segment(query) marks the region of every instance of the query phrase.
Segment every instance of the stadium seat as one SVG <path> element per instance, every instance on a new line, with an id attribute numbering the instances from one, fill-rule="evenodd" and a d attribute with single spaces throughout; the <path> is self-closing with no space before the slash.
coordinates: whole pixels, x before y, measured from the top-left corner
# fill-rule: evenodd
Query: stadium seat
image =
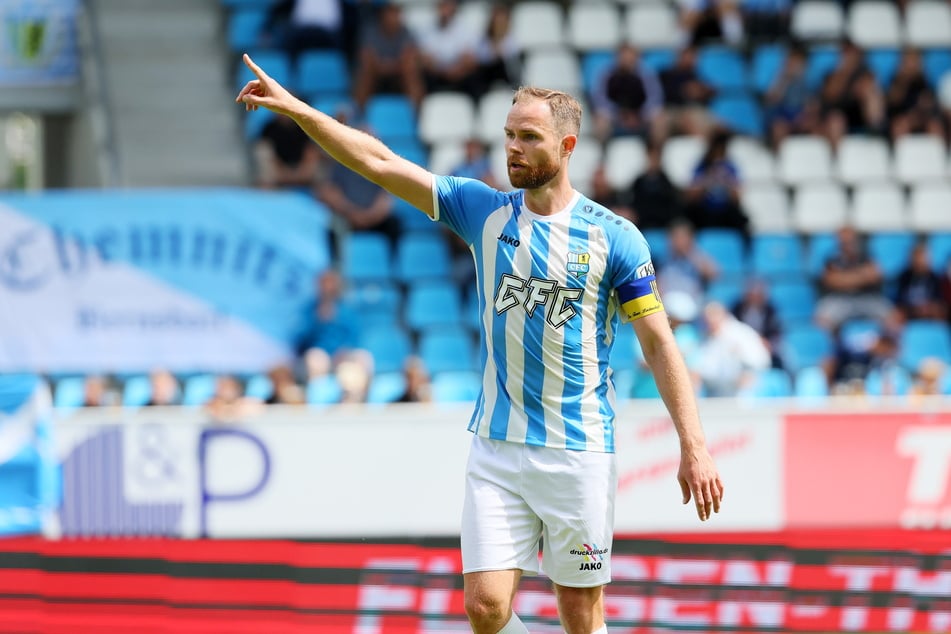
<path id="1" fill-rule="evenodd" d="M 318 377 L 309 380 L 306 386 L 306 401 L 308 405 L 327 405 L 339 403 L 343 395 L 343 390 L 335 377 L 331 375 L 330 376 Z"/>
<path id="2" fill-rule="evenodd" d="M 874 368 L 870 370 L 865 380 L 865 391 L 868 396 L 902 396 L 908 394 L 913 381 L 911 372 L 900 366 L 893 366 L 886 368 Z"/>
<path id="3" fill-rule="evenodd" d="M 912 248 L 916 240 L 915 234 L 909 233 L 899 233 L 877 232 L 869 235 L 867 246 L 869 255 L 878 265 L 886 279 L 891 280 L 896 278 L 908 265 Z"/>
<path id="4" fill-rule="evenodd" d="M 182 404 L 186 406 L 201 406 L 208 402 L 214 394 L 216 389 L 217 377 L 211 374 L 197 374 L 187 377 L 184 381 L 184 386 Z"/>
<path id="5" fill-rule="evenodd" d="M 399 400 L 406 391 L 407 385 L 405 375 L 401 372 L 388 372 L 386 373 L 377 374 L 373 377 L 368 389 L 367 400 L 368 404 L 382 404 L 395 402 Z"/>
<path id="6" fill-rule="evenodd" d="M 913 230 L 925 233 L 937 231 L 951 231 L 951 187 L 946 183 L 920 184 L 914 187 L 911 192 L 909 215 L 909 222 Z"/>
<path id="7" fill-rule="evenodd" d="M 564 33 L 565 29 L 564 18 L 561 9 L 554 3 L 530 0 L 516 4 L 512 9 L 511 20 L 511 32 L 515 40 L 526 50 L 537 49 L 543 47 L 554 47 L 563 45 L 565 41 Z"/>
<path id="8" fill-rule="evenodd" d="M 474 131 L 475 136 L 485 143 L 500 142 L 503 138 L 504 123 L 512 104 L 513 91 L 509 89 L 495 89 L 483 95 L 479 102 Z"/>
<path id="9" fill-rule="evenodd" d="M 846 34 L 852 42 L 863 48 L 898 48 L 902 45 L 901 22 L 901 17 L 897 7 L 893 4 L 879 0 L 858 0 L 851 4 L 846 22 Z"/>
<path id="10" fill-rule="evenodd" d="M 825 138 L 818 136 L 798 136 L 786 138 L 782 143 L 779 149 L 779 176 L 786 183 L 792 185 L 798 185 L 809 182 L 828 181 L 832 172 L 832 153 L 828 142 Z"/>
<path id="11" fill-rule="evenodd" d="M 578 138 L 576 146 L 572 153 L 568 166 L 569 176 L 575 188 L 582 192 L 589 192 L 593 174 L 602 165 L 602 144 L 593 137 L 581 134 Z"/>
<path id="12" fill-rule="evenodd" d="M 439 403 L 470 402 L 478 399 L 482 386 L 481 376 L 476 372 L 445 372 L 433 377 L 431 386 L 433 401 Z"/>
<path id="13" fill-rule="evenodd" d="M 264 108 L 250 111 L 243 113 L 244 119 L 244 129 L 245 139 L 249 141 L 254 141 L 258 139 L 269 122 L 273 120 L 277 115 L 271 111 Z"/>
<path id="14" fill-rule="evenodd" d="M 887 90 L 898 68 L 900 61 L 900 53 L 898 49 L 874 49 L 865 52 L 865 62 L 875 77 L 877 82 L 880 87 Z"/>
<path id="15" fill-rule="evenodd" d="M 764 117 L 758 102 L 751 95 L 743 94 L 736 94 L 732 95 L 723 95 L 715 97 L 709 107 L 710 114 L 717 120 L 735 133 L 757 137 L 763 136 L 764 130 Z"/>
<path id="16" fill-rule="evenodd" d="M 848 217 L 848 204 L 846 192 L 840 185 L 832 183 L 820 183 L 816 184 L 799 185 L 793 198 L 792 219 L 793 227 L 800 232 L 810 234 L 834 231 L 846 225 Z"/>
<path id="17" fill-rule="evenodd" d="M 710 283 L 705 292 L 705 302 L 718 302 L 729 310 L 742 298 L 744 291 L 744 285 L 742 280 L 735 277 L 729 278 L 717 279 Z"/>
<path id="18" fill-rule="evenodd" d="M 643 354 L 638 340 L 634 333 L 634 329 L 629 325 L 621 324 L 614 334 L 615 338 L 613 344 L 609 363 L 611 368 L 616 371 L 633 370 L 639 366 L 643 360 Z"/>
<path id="19" fill-rule="evenodd" d="M 604 158 L 605 176 L 611 187 L 617 190 L 624 190 L 630 187 L 637 176 L 644 171 L 646 164 L 646 151 L 644 141 L 637 137 L 628 136 L 610 139 L 606 144 Z"/>
<path id="20" fill-rule="evenodd" d="M 402 372 L 404 365 L 412 350 L 409 337 L 403 328 L 395 323 L 381 325 L 371 330 L 362 331 L 360 335 L 360 347 L 370 352 L 374 360 L 374 374 L 380 374 L 390 372 Z"/>
<path id="21" fill-rule="evenodd" d="M 391 150 L 400 156 L 418 165 L 426 165 L 428 161 L 428 154 L 425 147 L 418 139 L 405 137 L 386 140 Z"/>
<path id="22" fill-rule="evenodd" d="M 765 233 L 783 233 L 791 230 L 791 224 L 789 216 L 789 200 L 786 191 L 780 186 L 773 184 L 745 185 L 741 192 L 741 202 L 743 207 L 750 219 L 753 231 L 760 234 Z"/>
<path id="23" fill-rule="evenodd" d="M 789 278 L 800 279 L 803 274 L 803 256 L 802 247 L 797 236 L 789 234 L 766 234 L 754 236 L 752 242 L 751 264 L 754 275 L 770 279 Z"/>
<path id="24" fill-rule="evenodd" d="M 296 91 L 291 61 L 287 54 L 279 51 L 266 50 L 254 52 L 252 56 L 259 67 L 266 69 L 269 76 L 289 90 Z M 239 63 L 236 68 L 235 84 L 236 92 L 240 91 L 248 82 L 256 78 L 253 72 L 243 63 Z"/>
<path id="25" fill-rule="evenodd" d="M 840 56 L 840 51 L 838 47 L 823 46 L 812 49 L 809 54 L 806 71 L 806 82 L 807 86 L 810 90 L 818 92 L 825 77 L 836 67 L 839 62 Z"/>
<path id="26" fill-rule="evenodd" d="M 669 247 L 667 232 L 665 229 L 644 229 L 642 233 L 648 245 L 653 260 L 655 264 L 663 263 L 668 253 Z"/>
<path id="27" fill-rule="evenodd" d="M 261 42 L 261 36 L 268 19 L 268 8 L 261 6 L 243 6 L 234 9 L 228 17 L 227 35 L 230 51 L 239 52 L 256 49 Z"/>
<path id="28" fill-rule="evenodd" d="M 660 393 L 652 374 L 648 371 L 635 372 L 633 379 L 633 385 L 630 392 L 631 398 L 640 399 L 660 399 Z"/>
<path id="29" fill-rule="evenodd" d="M 817 297 L 815 286 L 810 282 L 804 279 L 787 281 L 781 280 L 769 283 L 769 295 L 782 323 L 787 324 L 808 323 L 811 319 L 816 307 Z"/>
<path id="30" fill-rule="evenodd" d="M 360 283 L 349 283 L 344 300 L 359 316 L 361 327 L 367 329 L 383 324 L 397 323 L 401 317 L 401 308 L 402 294 L 394 283 L 386 281 L 381 282 L 371 281 Z"/>
<path id="31" fill-rule="evenodd" d="M 410 32 L 417 38 L 421 37 L 425 33 L 434 27 L 438 21 L 438 15 L 436 11 L 435 3 L 425 2 L 401 2 L 403 6 L 401 11 L 403 23 Z"/>
<path id="32" fill-rule="evenodd" d="M 674 184 L 683 187 L 691 182 L 695 170 L 706 148 L 706 144 L 703 139 L 693 136 L 676 136 L 667 140 L 662 149 L 662 164 L 667 175 Z"/>
<path id="33" fill-rule="evenodd" d="M 621 42 L 621 17 L 615 5 L 606 3 L 579 3 L 571 4 L 568 15 L 568 43 L 578 51 L 603 50 L 615 50 Z"/>
<path id="34" fill-rule="evenodd" d="M 794 395 L 799 399 L 810 399 L 823 398 L 829 396 L 829 386 L 825 371 L 821 367 L 815 366 L 808 366 L 800 369 L 796 372 L 794 384 Z"/>
<path id="35" fill-rule="evenodd" d="M 742 390 L 740 396 L 756 398 L 783 398 L 791 396 L 793 392 L 790 378 L 786 371 L 776 368 L 770 368 L 757 373 L 752 386 Z"/>
<path id="36" fill-rule="evenodd" d="M 444 175 L 449 174 L 465 161 L 466 153 L 465 143 L 458 141 L 447 141 L 445 142 L 439 142 L 433 145 L 430 152 L 428 166 L 429 170 L 436 174 Z"/>
<path id="37" fill-rule="evenodd" d="M 946 2 L 927 0 L 915 0 L 905 5 L 904 34 L 904 40 L 907 45 L 917 48 L 935 48 L 939 47 L 948 48 L 951 44 L 951 10 Z"/>
<path id="38" fill-rule="evenodd" d="M 487 29 L 490 18 L 491 10 L 490 2 L 479 0 L 469 0 L 458 3 L 457 17 L 462 23 L 468 25 L 470 33 L 485 33 Z"/>
<path id="39" fill-rule="evenodd" d="M 936 357 L 947 364 L 951 364 L 951 335 L 948 324 L 940 321 L 916 320 L 907 323 L 901 333 L 899 344 L 899 359 L 901 364 L 910 371 L 916 371 L 921 361 L 927 357 Z"/>
<path id="40" fill-rule="evenodd" d="M 414 332 L 420 332 L 430 328 L 444 326 L 456 326 L 462 324 L 462 313 L 461 300 L 458 289 L 454 284 L 448 281 L 426 281 L 413 284 L 408 290 L 404 312 L 404 321 Z"/>
<path id="41" fill-rule="evenodd" d="M 245 396 L 263 401 L 270 399 L 274 392 L 274 385 L 270 377 L 265 374 L 255 374 L 248 377 L 245 383 Z"/>
<path id="42" fill-rule="evenodd" d="M 698 232 L 696 238 L 697 246 L 715 260 L 722 276 L 727 277 L 742 277 L 748 269 L 746 261 L 745 247 L 742 235 L 738 231 L 727 229 L 703 229 Z"/>
<path id="43" fill-rule="evenodd" d="M 85 389 L 84 385 L 85 381 L 84 377 L 73 376 L 59 378 L 55 383 L 55 387 L 53 393 L 53 403 L 56 408 L 75 408 L 83 406 Z"/>
<path id="44" fill-rule="evenodd" d="M 523 82 L 527 85 L 535 85 L 563 91 L 578 97 L 583 87 L 579 62 L 574 52 L 568 49 L 553 49 L 532 50 L 527 53 L 523 69 Z"/>
<path id="45" fill-rule="evenodd" d="M 671 67 L 675 64 L 677 55 L 676 49 L 650 49 L 652 50 L 641 51 L 640 60 L 643 65 L 659 75 L 662 71 Z"/>
<path id="46" fill-rule="evenodd" d="M 945 271 L 951 262 L 951 233 L 939 233 L 928 236 L 928 243 L 932 264 L 932 268 L 936 271 Z"/>
<path id="47" fill-rule="evenodd" d="M 420 139 L 427 144 L 446 141 L 464 141 L 472 137 L 474 132 L 475 110 L 471 97 L 464 93 L 448 92 L 438 92 L 426 95 L 421 103 L 418 127 Z"/>
<path id="48" fill-rule="evenodd" d="M 796 3 L 793 7 L 790 28 L 791 33 L 798 39 L 808 41 L 838 41 L 843 34 L 845 19 L 841 5 L 833 0 L 823 1 L 805 1 Z"/>
<path id="49" fill-rule="evenodd" d="M 937 87 L 940 81 L 951 69 L 951 48 L 942 48 L 924 51 L 923 60 L 923 64 L 925 75 L 929 83 L 933 87 Z"/>
<path id="50" fill-rule="evenodd" d="M 592 94 L 598 84 L 609 70 L 613 67 L 616 57 L 615 52 L 601 51 L 593 51 L 583 55 L 581 70 L 582 70 L 584 91 L 588 95 Z"/>
<path id="51" fill-rule="evenodd" d="M 378 233 L 364 232 L 354 232 L 348 236 L 342 250 L 342 275 L 349 282 L 385 281 L 392 278 L 392 257 L 390 245 L 386 237 Z"/>
<path id="52" fill-rule="evenodd" d="M 946 110 L 951 110 L 951 72 L 946 72 L 941 78 L 938 83 L 937 92 L 937 97 L 940 105 Z"/>
<path id="53" fill-rule="evenodd" d="M 418 350 L 421 359 L 431 375 L 435 376 L 444 372 L 467 371 L 473 371 L 477 369 L 473 342 L 467 330 L 461 326 L 428 330 L 421 333 Z"/>
<path id="54" fill-rule="evenodd" d="M 822 361 L 834 352 L 833 341 L 827 332 L 815 326 L 807 323 L 788 327 L 782 336 L 781 349 L 781 355 L 787 368 L 794 373 L 805 367 L 821 365 Z"/>
<path id="55" fill-rule="evenodd" d="M 828 260 L 838 252 L 838 241 L 835 234 L 827 233 L 819 233 L 809 237 L 807 253 L 806 268 L 807 275 L 816 280 L 822 273 Z"/>
<path id="56" fill-rule="evenodd" d="M 481 317 L 478 296 L 475 290 L 471 290 L 465 294 L 463 305 L 463 324 L 473 332 L 477 332 L 481 325 Z"/>
<path id="57" fill-rule="evenodd" d="M 412 104 L 406 97 L 399 95 L 376 95 L 368 101 L 365 114 L 365 121 L 372 133 L 388 141 L 392 139 L 417 139 L 417 128 L 416 115 Z"/>
<path id="58" fill-rule="evenodd" d="M 882 324 L 872 319 L 859 318 L 848 320 L 841 325 L 839 332 L 839 339 L 846 345 L 852 347 L 865 347 L 872 338 L 876 338 L 882 333 Z"/>
<path id="59" fill-rule="evenodd" d="M 444 236 L 437 232 L 428 232 L 424 233 L 413 233 L 404 235 L 398 244 L 396 258 L 396 278 L 405 283 L 413 283 L 418 280 L 435 278 L 440 279 L 447 279 L 451 273 L 451 269 L 449 249 Z"/>
<path id="60" fill-rule="evenodd" d="M 309 50 L 301 53 L 297 63 L 297 76 L 296 85 L 299 92 L 307 95 L 324 93 L 337 94 L 346 94 L 350 92 L 350 74 L 345 57 L 341 51 L 335 50 Z"/>
<path id="61" fill-rule="evenodd" d="M 122 405 L 126 407 L 141 407 L 146 405 L 152 397 L 152 388 L 150 378 L 145 375 L 135 375 L 127 378 L 123 383 L 122 396 Z"/>
<path id="62" fill-rule="evenodd" d="M 947 163 L 947 155 L 942 141 L 935 136 L 923 134 L 919 135 L 906 135 L 897 139 L 895 143 L 895 174 L 900 181 L 907 184 L 913 184 L 946 179 L 948 174 Z"/>
<path id="63" fill-rule="evenodd" d="M 728 47 L 712 46 L 707 46 L 700 49 L 697 59 L 697 74 L 701 80 L 714 88 L 720 93 L 745 91 L 749 83 L 748 70 L 744 59 L 738 52 Z"/>
<path id="64" fill-rule="evenodd" d="M 785 46 L 781 44 L 765 44 L 756 47 L 753 53 L 751 65 L 750 76 L 752 87 L 757 93 L 762 94 L 766 93 L 772 85 L 784 66 L 787 54 Z"/>
<path id="65" fill-rule="evenodd" d="M 885 181 L 861 185 L 854 190 L 852 199 L 851 224 L 858 230 L 865 233 L 891 231 L 905 231 L 908 227 L 907 203 L 903 191 L 895 184 Z"/>
<path id="66" fill-rule="evenodd" d="M 836 158 L 836 174 L 839 180 L 849 185 L 855 185 L 867 182 L 879 182 L 891 178 L 891 165 L 888 146 L 883 139 L 876 137 L 850 135 L 842 139 L 838 147 Z"/>
<path id="67" fill-rule="evenodd" d="M 512 190 L 507 170 L 507 157 L 503 141 L 499 141 L 491 146 L 489 153 L 490 165 L 490 169 L 493 176 L 502 190 Z"/>
<path id="68" fill-rule="evenodd" d="M 678 17 L 674 9 L 665 3 L 632 4 L 628 9 L 625 16 L 625 29 L 626 41 L 641 49 L 674 49 L 681 45 L 681 37 Z"/>
<path id="69" fill-rule="evenodd" d="M 745 184 L 756 183 L 772 183 L 776 176 L 776 167 L 774 155 L 762 142 L 757 139 L 739 136 L 735 136 L 729 141 L 727 153 L 729 158 L 734 162 L 739 172 L 741 182 Z"/>

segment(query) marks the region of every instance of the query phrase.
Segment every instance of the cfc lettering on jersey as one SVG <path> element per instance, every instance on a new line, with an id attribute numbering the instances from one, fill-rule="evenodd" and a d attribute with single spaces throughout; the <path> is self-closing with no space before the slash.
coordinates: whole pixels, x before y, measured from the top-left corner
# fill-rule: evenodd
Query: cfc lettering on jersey
<path id="1" fill-rule="evenodd" d="M 508 274 L 502 274 L 494 298 L 495 309 L 499 315 L 520 304 L 530 319 L 538 306 L 545 306 L 546 320 L 553 328 L 560 328 L 578 313 L 574 303 L 582 297 L 583 288 L 560 287 L 556 281 L 533 277 L 527 280 Z"/>
<path id="2" fill-rule="evenodd" d="M 663 306 L 660 297 L 655 276 L 651 273 L 621 286 L 617 289 L 621 307 L 628 320 L 632 321 L 663 310 Z M 638 274 L 650 267 L 652 272 L 652 265 L 648 264 L 638 268 Z"/>

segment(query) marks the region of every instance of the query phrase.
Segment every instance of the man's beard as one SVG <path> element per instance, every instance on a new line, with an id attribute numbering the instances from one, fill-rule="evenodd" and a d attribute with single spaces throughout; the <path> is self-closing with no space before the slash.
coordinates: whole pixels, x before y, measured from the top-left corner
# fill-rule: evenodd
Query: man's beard
<path id="1" fill-rule="evenodd" d="M 535 166 L 526 166 L 514 174 L 509 168 L 509 179 L 512 186 L 518 189 L 537 189 L 549 183 L 560 171 L 560 165 L 554 162 L 549 161 L 541 165 Z"/>

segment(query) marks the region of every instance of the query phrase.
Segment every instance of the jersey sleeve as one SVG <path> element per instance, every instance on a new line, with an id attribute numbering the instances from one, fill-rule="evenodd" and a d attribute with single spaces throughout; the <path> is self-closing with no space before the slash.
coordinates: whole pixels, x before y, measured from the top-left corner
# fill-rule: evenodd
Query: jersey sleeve
<path id="1" fill-rule="evenodd" d="M 494 211 L 505 204 L 505 195 L 479 180 L 452 176 L 436 176 L 433 181 L 434 220 L 445 224 L 468 244 L 472 244 L 478 235 L 487 217 Z"/>
<path id="2" fill-rule="evenodd" d="M 664 310 L 660 296 L 648 245 L 642 234 L 635 228 L 630 230 L 616 232 L 611 251 L 612 284 L 617 294 L 621 319 L 626 323 Z"/>

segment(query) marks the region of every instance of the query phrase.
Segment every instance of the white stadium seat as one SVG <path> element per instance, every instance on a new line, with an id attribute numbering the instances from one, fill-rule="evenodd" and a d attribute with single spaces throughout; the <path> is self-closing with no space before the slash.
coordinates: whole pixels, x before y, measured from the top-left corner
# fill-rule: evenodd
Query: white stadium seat
<path id="1" fill-rule="evenodd" d="M 575 54 L 568 48 L 532 51 L 528 53 L 523 70 L 523 82 L 527 85 L 542 86 L 553 89 L 565 91 L 579 97 L 582 90 L 582 82 L 580 65 Z"/>
<path id="2" fill-rule="evenodd" d="M 816 136 L 796 136 L 785 139 L 779 149 L 779 175 L 782 181 L 792 185 L 796 185 L 808 182 L 823 181 L 829 180 L 832 173 L 832 157 L 830 145 L 824 137 Z"/>
<path id="3" fill-rule="evenodd" d="M 823 183 L 802 185 L 797 188 L 794 197 L 792 216 L 793 226 L 797 231 L 810 234 L 832 232 L 847 224 L 848 214 L 848 206 L 846 193 L 843 187 L 834 183 L 827 182 Z"/>
<path id="4" fill-rule="evenodd" d="M 847 19 L 847 35 L 854 43 L 863 48 L 897 48 L 902 44 L 901 17 L 896 4 L 882 0 L 859 0 L 851 5 Z"/>
<path id="5" fill-rule="evenodd" d="M 866 184 L 856 188 L 853 192 L 851 223 L 857 230 L 864 232 L 874 232 L 903 231 L 908 228 L 907 202 L 900 187 L 892 183 Z"/>
<path id="6" fill-rule="evenodd" d="M 749 216 L 753 231 L 757 233 L 785 233 L 791 231 L 791 225 L 789 215 L 789 201 L 788 196 L 784 188 L 775 184 L 754 184 L 744 186 L 741 192 L 741 203 L 744 210 Z"/>
<path id="7" fill-rule="evenodd" d="M 462 20 L 468 27 L 471 33 L 482 34 L 486 32 L 491 11 L 491 7 L 489 2 L 478 0 L 467 0 L 464 2 L 460 2 L 458 6 L 458 19 Z"/>
<path id="8" fill-rule="evenodd" d="M 562 12 L 557 4 L 549 2 L 531 1 L 516 4 L 512 10 L 511 33 L 520 46 L 527 50 L 541 47 L 562 46 L 564 42 L 564 21 Z"/>
<path id="9" fill-rule="evenodd" d="M 644 142 L 638 137 L 615 137 L 608 142 L 605 149 L 605 177 L 613 189 L 620 190 L 630 187 L 636 177 L 642 173 L 646 164 L 646 151 Z"/>
<path id="10" fill-rule="evenodd" d="M 590 186 L 594 172 L 602 163 L 602 148 L 600 142 L 591 137 L 580 135 L 577 144 L 570 157 L 568 170 L 570 179 L 575 188 L 584 193 L 590 193 Z"/>
<path id="11" fill-rule="evenodd" d="M 737 136 L 732 138 L 729 143 L 727 152 L 729 157 L 736 165 L 739 172 L 740 180 L 745 183 L 773 182 L 776 177 L 776 163 L 773 153 L 758 140 L 748 137 Z"/>
<path id="12" fill-rule="evenodd" d="M 662 3 L 652 3 L 641 5 L 633 5 L 627 10 L 625 23 L 626 41 L 641 49 L 664 48 L 675 48 L 681 45 L 683 38 L 679 25 L 678 16 L 672 7 Z"/>
<path id="13" fill-rule="evenodd" d="M 948 71 L 943 74 L 939 80 L 937 90 L 938 94 L 937 96 L 941 106 L 947 110 L 951 110 L 951 71 Z"/>
<path id="14" fill-rule="evenodd" d="M 904 34 L 905 44 L 919 48 L 940 47 L 951 47 L 951 8 L 948 3 L 932 0 L 916 0 L 907 5 L 905 11 Z"/>
<path id="15" fill-rule="evenodd" d="M 840 4 L 833 0 L 824 1 L 807 1 L 795 3 L 793 8 L 790 28 L 793 35 L 801 40 L 840 40 L 844 27 L 844 15 Z"/>
<path id="16" fill-rule="evenodd" d="M 865 182 L 886 180 L 891 178 L 891 164 L 889 150 L 885 141 L 881 138 L 853 135 L 843 138 L 839 145 L 836 158 L 836 169 L 837 177 L 846 184 L 853 185 Z"/>
<path id="17" fill-rule="evenodd" d="M 571 46 L 580 51 L 601 50 L 615 50 L 621 42 L 621 17 L 616 5 L 599 2 L 584 3 L 578 2 L 571 5 L 568 16 L 568 42 Z"/>
<path id="18" fill-rule="evenodd" d="M 438 19 L 435 4 L 421 3 L 414 3 L 412 4 L 404 4 L 402 11 L 402 15 L 403 23 L 409 31 L 418 37 L 423 33 L 433 28 L 437 23 Z"/>
<path id="19" fill-rule="evenodd" d="M 939 231 L 951 231 L 951 185 L 946 183 L 920 184 L 912 189 L 910 205 L 910 223 L 913 230 L 924 233 Z"/>
<path id="20" fill-rule="evenodd" d="M 473 136 L 474 129 L 475 111 L 471 97 L 462 93 L 445 92 L 428 94 L 423 100 L 420 108 L 419 123 L 419 133 L 421 140 L 428 144 L 452 140 L 466 140 Z"/>
<path id="21" fill-rule="evenodd" d="M 465 160 L 465 143 L 460 141 L 444 141 L 434 145 L 430 153 L 429 162 L 429 168 L 433 173 L 443 175 L 448 174 Z"/>
<path id="22" fill-rule="evenodd" d="M 665 171 L 673 183 L 681 187 L 688 185 L 692 179 L 695 170 L 706 148 L 706 141 L 696 136 L 679 136 L 670 138 L 663 147 L 662 154 L 662 164 Z"/>
<path id="23" fill-rule="evenodd" d="M 492 145 L 489 156 L 491 172 L 497 182 L 498 185 L 504 192 L 512 189 L 508 176 L 506 151 L 503 142 L 499 142 Z"/>
<path id="24" fill-rule="evenodd" d="M 509 89 L 495 89 L 483 95 L 479 102 L 477 118 L 475 126 L 475 135 L 485 143 L 493 143 L 502 140 L 504 136 L 503 132 L 506 119 L 512 104 L 513 91 Z"/>
<path id="25" fill-rule="evenodd" d="M 935 136 L 929 135 L 907 135 L 899 138 L 895 143 L 895 174 L 899 181 L 906 183 L 916 183 L 944 179 L 947 175 L 947 157 L 943 142 Z"/>

